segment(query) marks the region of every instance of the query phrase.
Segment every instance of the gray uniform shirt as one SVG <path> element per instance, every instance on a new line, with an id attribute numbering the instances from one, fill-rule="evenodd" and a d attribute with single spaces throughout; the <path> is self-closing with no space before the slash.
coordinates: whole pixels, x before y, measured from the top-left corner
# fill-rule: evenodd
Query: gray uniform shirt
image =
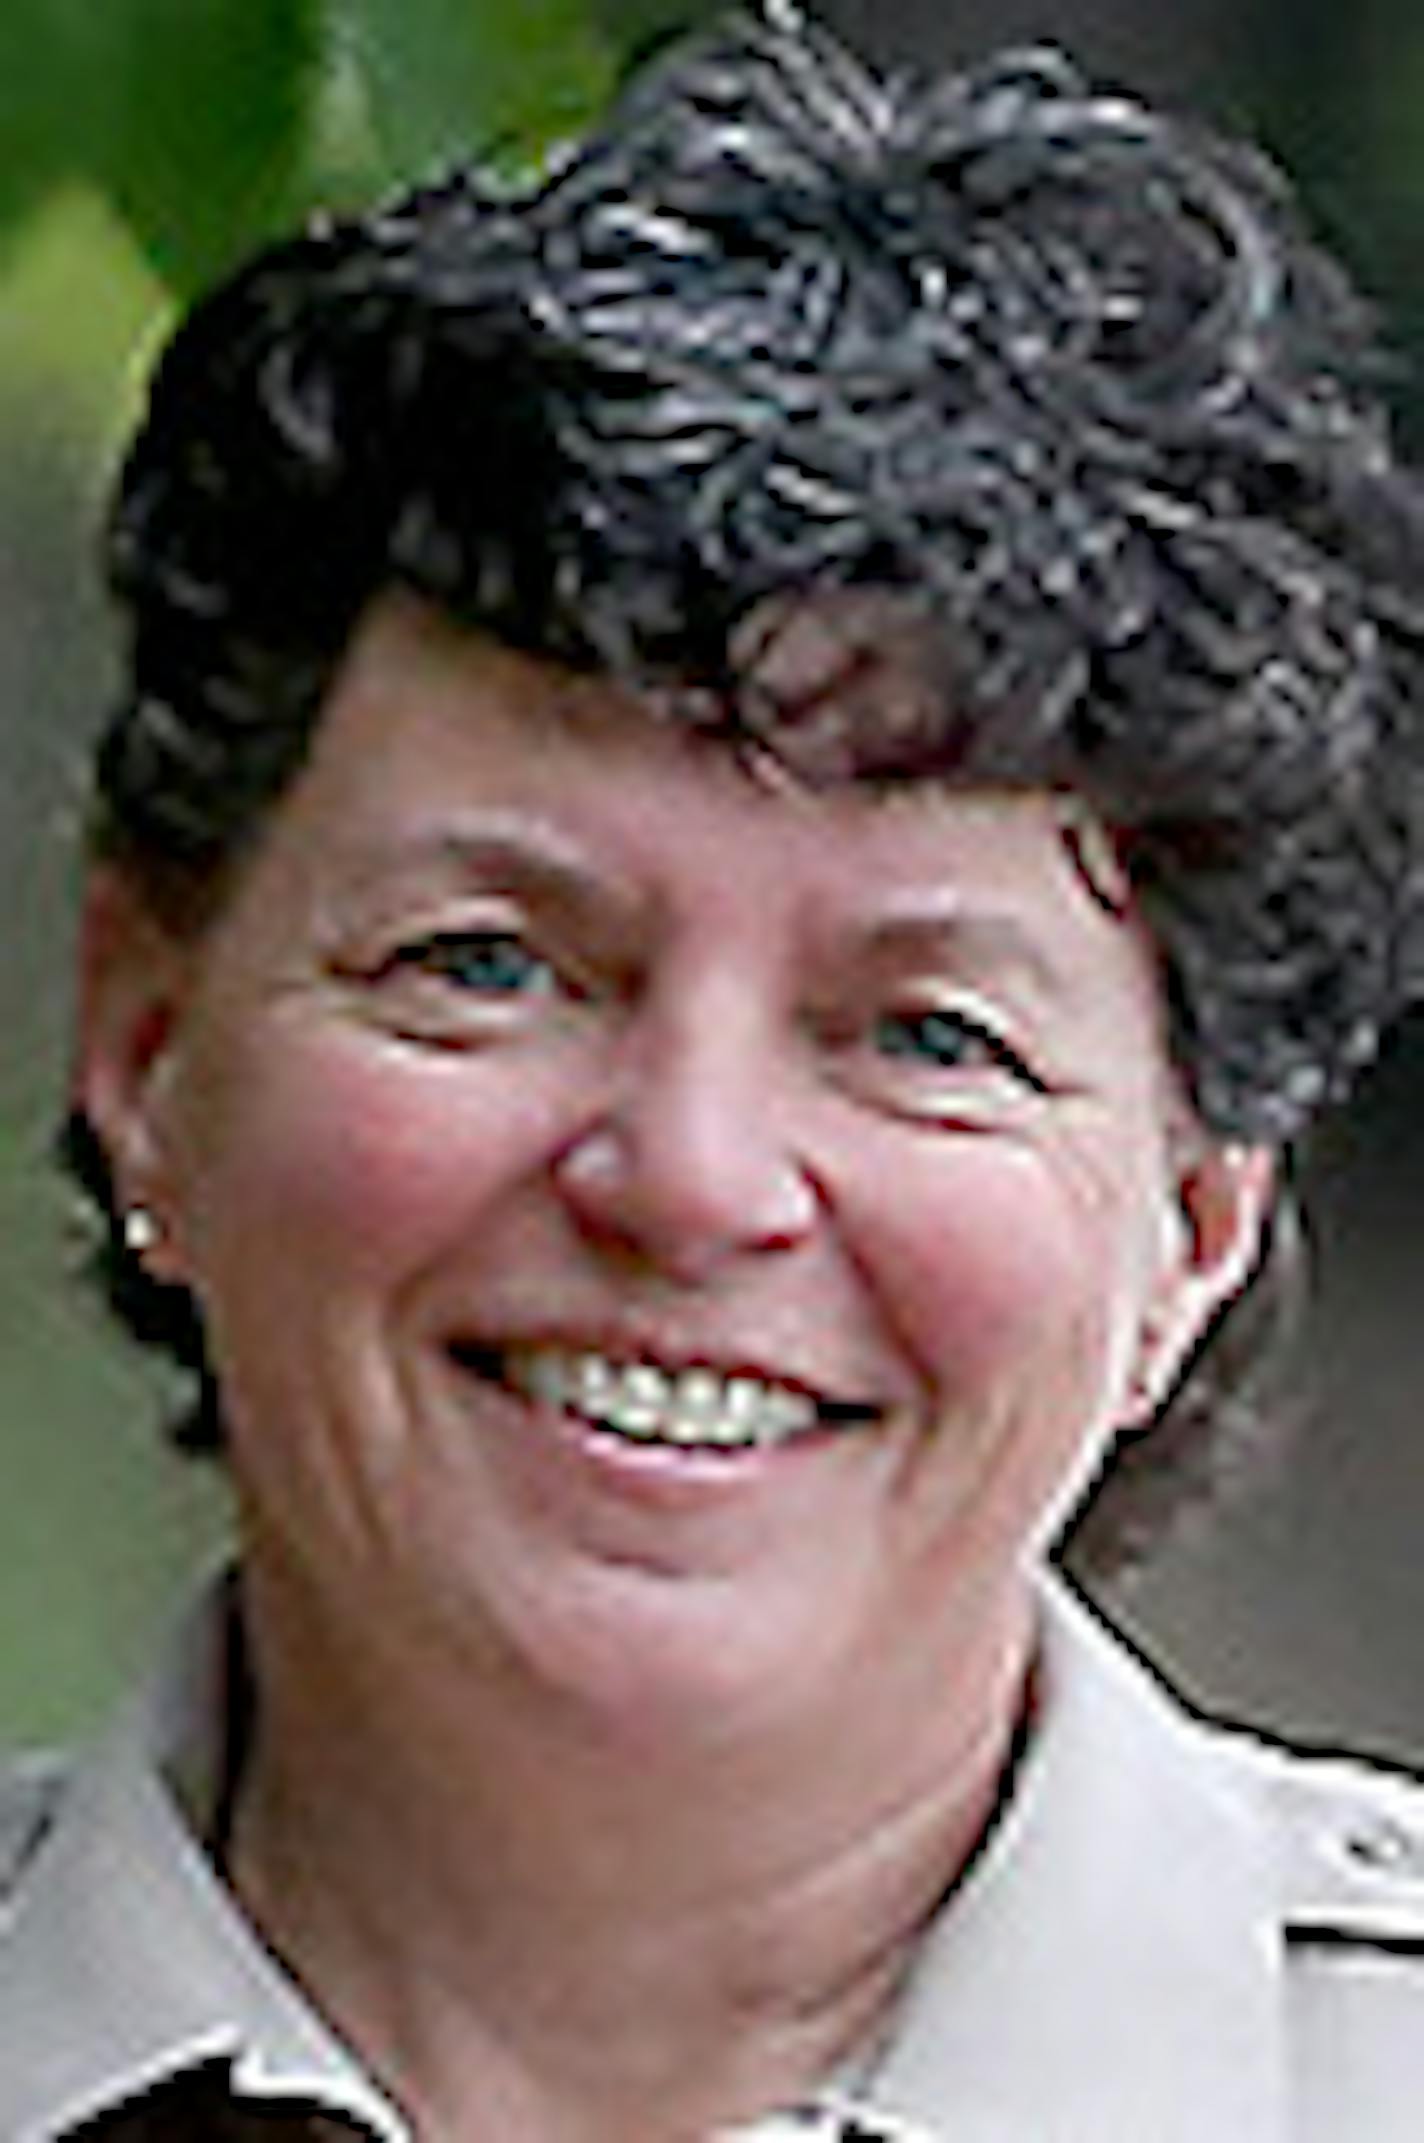
<path id="1" fill-rule="evenodd" d="M 928 1932 L 886 2032 L 814 2106 L 739 2131 L 740 2143 L 879 2143 L 1415 2143 L 1424 2129 L 1424 1796 L 1419 1788 L 1350 1763 L 1297 1759 L 1190 1719 L 1081 1601 L 1052 1578 L 1043 1587 L 1042 1706 L 1011 1799 L 983 1853 Z M 220 2064 L 238 2100 L 269 2112 L 287 2101 L 330 2108 L 384 2143 L 411 2143 L 408 2128 L 257 1940 L 202 1848 L 223 1764 L 227 1608 L 216 1593 L 190 1627 L 170 1668 L 91 1754 L 68 1769 L 22 1763 L 0 1781 L 0 2136 L 4 2143 L 50 2143 L 204 2064 Z"/>

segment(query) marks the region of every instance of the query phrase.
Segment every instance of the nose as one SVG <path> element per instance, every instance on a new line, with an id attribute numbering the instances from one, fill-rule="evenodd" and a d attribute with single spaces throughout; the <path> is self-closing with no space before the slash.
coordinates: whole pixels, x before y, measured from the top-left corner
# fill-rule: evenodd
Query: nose
<path id="1" fill-rule="evenodd" d="M 561 1195 L 581 1234 L 682 1282 L 702 1282 L 736 1259 L 795 1249 L 813 1233 L 822 1207 L 817 1179 L 798 1151 L 795 1085 L 789 1046 L 766 1035 L 733 990 L 681 1008 L 672 1017 L 651 1016 L 638 1033 L 627 1036 L 608 1103 L 559 1157 L 557 1173 Z"/>

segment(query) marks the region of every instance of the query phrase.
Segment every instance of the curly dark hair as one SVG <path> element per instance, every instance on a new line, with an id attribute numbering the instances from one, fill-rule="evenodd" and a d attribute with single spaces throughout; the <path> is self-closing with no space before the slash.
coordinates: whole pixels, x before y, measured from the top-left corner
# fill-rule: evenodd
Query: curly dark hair
<path id="1" fill-rule="evenodd" d="M 469 170 L 270 248 L 196 309 L 164 355 L 112 516 L 110 575 L 131 626 L 129 684 L 98 749 L 93 841 L 183 927 L 199 927 L 301 761 L 354 625 L 379 590 L 403 585 L 518 648 L 623 679 L 657 710 L 780 757 L 803 779 L 995 781 L 1070 788 L 1109 824 L 1163 953 L 1173 1049 L 1205 1124 L 1222 1137 L 1285 1143 L 1367 1058 L 1407 992 L 1417 873 L 1412 717 L 1424 639 L 1424 522 L 1419 485 L 1393 458 L 1371 316 L 1339 268 L 1304 236 L 1286 185 L 1258 155 L 1088 82 L 1056 50 L 1011 51 L 943 79 L 881 78 L 782 0 L 661 53 L 624 91 L 600 131 L 527 184 Z M 923 691 L 778 696 L 761 655 L 779 620 L 830 597 L 874 631 L 912 627 Z M 107 1216 L 106 1284 L 129 1327 L 206 1376 L 199 1316 L 186 1294 L 153 1284 L 121 1245 L 104 1154 L 77 1122 L 69 1157 Z"/>

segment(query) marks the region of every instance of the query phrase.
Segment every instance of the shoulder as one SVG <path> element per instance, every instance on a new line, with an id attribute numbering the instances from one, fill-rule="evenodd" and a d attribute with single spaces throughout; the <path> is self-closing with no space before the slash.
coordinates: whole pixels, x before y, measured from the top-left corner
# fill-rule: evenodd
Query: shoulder
<path id="1" fill-rule="evenodd" d="M 17 1897 L 25 1877 L 56 1819 L 63 1801 L 69 1768 L 66 1760 L 53 1754 L 37 1753 L 0 1760 L 0 1933 Z"/>
<path id="2" fill-rule="evenodd" d="M 1264 1817 L 1280 1876 L 1284 1928 L 1289 1942 L 1301 1948 L 1377 1947 L 1381 1952 L 1424 1959 L 1424 1779 L 1358 1758 L 1296 1751 L 1231 1730 L 1214 1736 L 1227 1771 L 1246 1783 Z"/>
<path id="3" fill-rule="evenodd" d="M 1416 2137 L 1424 2082 L 1424 1783 L 1411 1776 L 1347 1757 L 1300 1754 L 1229 1733 L 1218 1738 L 1224 1763 L 1248 1789 L 1264 1821 L 1264 1841 L 1274 1867 L 1279 1908 L 1273 1943 L 1281 1968 L 1287 2060 L 1304 2137 L 1368 2136 L 1372 2143 L 1400 2143 Z"/>
<path id="4" fill-rule="evenodd" d="M 1405 1773 L 1352 1757 L 1298 1751 L 1198 1716 L 1153 1673 L 1143 1676 L 1128 1644 L 1103 1664 L 1127 1692 L 1128 1702 L 1113 1709 L 1110 1722 L 1151 1742 L 1156 1755 L 1150 1768 L 1136 1767 L 1156 1801 L 1147 1827 L 1160 1833 L 1161 1890 L 1177 1901 L 1179 1921 L 1208 1930 L 1202 1955 L 1220 1955 L 1219 1977 L 1263 1990 L 1248 2029 L 1270 2053 L 1285 2099 L 1290 2143 L 1419 2143 L 1424 2092 L 1424 1783 Z M 1262 1970 L 1240 1977 L 1243 1940 Z"/>

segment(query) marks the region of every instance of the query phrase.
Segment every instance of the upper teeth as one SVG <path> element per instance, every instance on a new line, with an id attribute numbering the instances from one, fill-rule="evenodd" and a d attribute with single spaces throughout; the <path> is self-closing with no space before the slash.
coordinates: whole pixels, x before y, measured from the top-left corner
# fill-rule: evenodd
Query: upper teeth
<path id="1" fill-rule="evenodd" d="M 510 1380 L 518 1389 L 554 1407 L 582 1414 L 632 1439 L 719 1448 L 774 1444 L 815 1426 L 819 1419 L 816 1403 L 806 1394 L 749 1376 L 725 1376 L 703 1366 L 672 1373 L 646 1361 L 620 1365 L 599 1354 L 540 1348 L 514 1353 L 508 1364 Z"/>

